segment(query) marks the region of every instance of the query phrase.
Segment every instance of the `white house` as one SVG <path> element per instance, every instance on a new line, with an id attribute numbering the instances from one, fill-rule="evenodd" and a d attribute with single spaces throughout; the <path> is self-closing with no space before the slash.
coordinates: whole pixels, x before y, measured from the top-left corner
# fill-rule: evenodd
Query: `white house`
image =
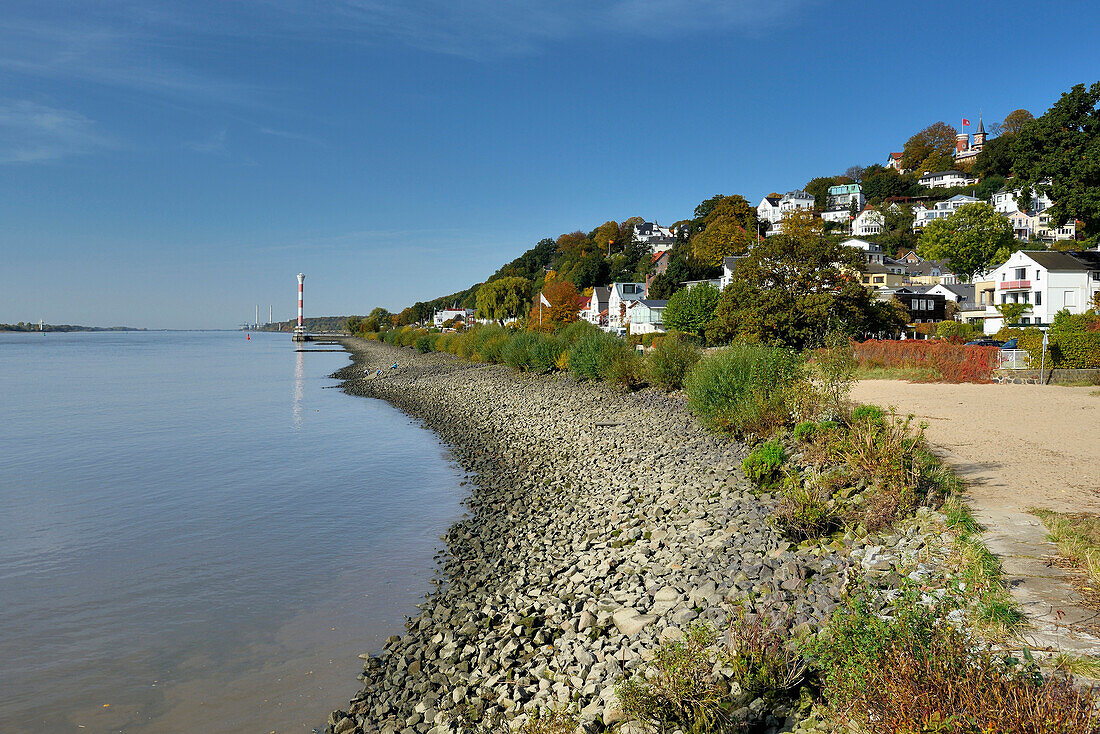
<path id="1" fill-rule="evenodd" d="M 629 334 L 661 333 L 665 331 L 663 323 L 663 314 L 668 302 L 667 300 L 656 300 L 644 299 L 632 303 L 626 313 Z"/>
<path id="2" fill-rule="evenodd" d="M 669 249 L 675 244 L 675 233 L 671 228 L 661 227 L 655 223 L 645 222 L 634 226 L 634 237 L 637 242 L 647 245 L 652 253 Z"/>
<path id="3" fill-rule="evenodd" d="M 827 210 L 850 210 L 854 206 L 857 212 L 862 210 L 867 198 L 863 195 L 861 185 L 856 183 L 834 185 L 828 188 Z"/>
<path id="4" fill-rule="evenodd" d="M 859 239 L 854 238 L 843 241 L 841 244 L 848 247 L 861 250 L 867 263 L 873 263 L 882 264 L 884 257 L 881 246 Z"/>
<path id="5" fill-rule="evenodd" d="M 917 180 L 919 184 L 928 188 L 948 188 L 974 185 L 978 183 L 979 179 L 957 170 L 950 170 L 939 172 L 930 172 L 923 175 Z"/>
<path id="6" fill-rule="evenodd" d="M 796 190 L 785 193 L 779 204 L 780 218 L 789 212 L 797 210 L 813 210 L 815 202 L 814 196 L 802 190 Z"/>
<path id="7" fill-rule="evenodd" d="M 717 285 L 718 289 L 722 290 L 732 282 L 732 276 L 737 264 L 744 256 L 739 254 L 738 256 L 729 256 L 723 257 L 722 264 L 722 274 L 719 279 Z"/>
<path id="8" fill-rule="evenodd" d="M 906 173 L 906 170 L 901 167 L 901 160 L 903 156 L 903 152 L 891 152 L 888 156 L 886 167 L 894 170 L 901 174 Z"/>
<path id="9" fill-rule="evenodd" d="M 625 327 L 627 320 L 627 311 L 632 303 L 645 299 L 646 288 L 645 283 L 617 282 L 610 285 L 607 306 L 607 327 L 613 330 Z"/>
<path id="10" fill-rule="evenodd" d="M 782 197 L 776 196 L 765 196 L 761 201 L 757 208 L 757 217 L 759 222 L 766 222 L 770 225 L 779 222 L 782 216 L 779 208 Z"/>
<path id="11" fill-rule="evenodd" d="M 912 227 L 914 231 L 919 231 L 932 221 L 949 217 L 965 205 L 979 202 L 980 200 L 972 196 L 957 194 L 944 201 L 937 202 L 930 208 L 920 208 L 916 211 L 916 215 Z"/>
<path id="12" fill-rule="evenodd" d="M 608 301 L 610 292 L 609 288 L 603 287 L 595 287 L 587 305 L 587 308 L 581 311 L 580 316 L 585 320 L 598 326 L 606 326 L 608 315 Z"/>
<path id="13" fill-rule="evenodd" d="M 437 328 L 442 328 L 443 323 L 454 319 L 458 319 L 464 323 L 470 323 L 476 315 L 476 310 L 472 309 L 455 308 L 437 310 L 433 315 L 433 325 Z"/>
<path id="14" fill-rule="evenodd" d="M 997 212 L 1004 214 L 1010 214 L 1017 211 L 1024 211 L 1019 205 L 1019 199 L 1023 191 L 1022 188 L 1011 189 L 1007 185 L 992 196 L 992 205 Z M 1030 189 L 1030 204 L 1027 208 L 1025 214 L 1038 214 L 1054 204 L 1047 194 L 1039 191 L 1035 186 Z"/>
<path id="15" fill-rule="evenodd" d="M 1029 304 L 1029 308 L 1021 318 L 1021 324 L 1049 324 L 1057 312 L 1064 309 L 1075 314 L 1085 313 L 1090 307 L 1092 298 L 1100 289 L 1100 252 L 1091 250 L 1083 252 L 1033 251 L 1018 251 L 1012 254 L 1006 262 L 987 276 L 995 285 L 995 304 L 1020 303 Z M 991 304 L 986 310 L 985 332 L 992 335 L 1004 324 L 1001 316 Z"/>
<path id="16" fill-rule="evenodd" d="M 882 213 L 867 205 L 853 221 L 851 234 L 856 238 L 871 236 L 882 233 L 885 223 L 885 219 Z"/>

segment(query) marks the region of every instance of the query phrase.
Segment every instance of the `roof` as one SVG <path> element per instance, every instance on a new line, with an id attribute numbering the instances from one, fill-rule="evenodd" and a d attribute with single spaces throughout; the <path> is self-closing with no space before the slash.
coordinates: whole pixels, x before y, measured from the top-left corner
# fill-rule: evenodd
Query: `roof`
<path id="1" fill-rule="evenodd" d="M 924 174 L 919 178 L 924 178 L 936 176 L 955 174 L 961 176 L 967 175 L 961 171 L 952 169 L 952 170 L 941 171 L 937 172 L 929 172 Z"/>
<path id="2" fill-rule="evenodd" d="M 911 275 L 931 275 L 933 270 L 939 270 L 941 274 L 945 274 L 952 273 L 951 269 L 944 263 L 930 260 L 926 260 L 915 264 L 907 265 L 907 273 Z"/>
<path id="3" fill-rule="evenodd" d="M 979 119 L 979 125 L 977 130 L 976 131 L 977 134 L 985 134 L 984 124 L 981 117 Z"/>
<path id="4" fill-rule="evenodd" d="M 605 304 L 608 302 L 610 293 L 610 288 L 604 287 L 594 287 L 592 297 L 596 298 L 598 304 Z"/>
<path id="5" fill-rule="evenodd" d="M 900 160 L 902 157 L 903 153 L 901 152 L 890 152 L 889 157 L 893 159 Z"/>
<path id="6" fill-rule="evenodd" d="M 587 296 L 581 296 L 578 301 L 578 310 L 586 310 L 590 307 L 591 297 Z"/>
<path id="7" fill-rule="evenodd" d="M 642 300 L 636 301 L 634 303 L 643 305 L 650 308 L 662 308 L 666 306 L 669 300 L 643 299 Z"/>
<path id="8" fill-rule="evenodd" d="M 948 290 L 955 294 L 961 301 L 969 302 L 973 302 L 976 292 L 975 285 L 971 283 L 962 284 L 958 283 L 951 284 L 941 283 L 930 288 L 943 288 Z"/>
<path id="9" fill-rule="evenodd" d="M 1025 255 L 1041 266 L 1048 270 L 1077 271 L 1100 270 L 1100 252 L 1090 251 L 1072 253 L 1055 251 L 1020 251 Z"/>
<path id="10" fill-rule="evenodd" d="M 656 251 L 651 256 L 651 263 L 655 263 L 668 253 L 668 251 Z"/>
<path id="11" fill-rule="evenodd" d="M 794 190 L 785 193 L 783 198 L 813 199 L 814 196 L 803 190 Z"/>
<path id="12" fill-rule="evenodd" d="M 736 255 L 732 256 L 727 256 L 723 257 L 722 262 L 723 267 L 731 270 L 735 268 L 738 261 L 744 257 L 743 255 Z"/>
<path id="13" fill-rule="evenodd" d="M 978 202 L 981 200 L 972 196 L 961 194 L 956 194 L 945 201 L 955 201 L 964 200 L 968 202 Z"/>

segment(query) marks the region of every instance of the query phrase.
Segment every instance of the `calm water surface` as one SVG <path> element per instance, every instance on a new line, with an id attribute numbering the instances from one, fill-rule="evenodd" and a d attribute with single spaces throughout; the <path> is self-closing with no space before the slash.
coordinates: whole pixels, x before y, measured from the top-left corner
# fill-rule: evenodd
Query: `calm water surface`
<path id="1" fill-rule="evenodd" d="M 349 361 L 343 352 L 296 353 L 286 334 L 176 333 L 0 334 L 0 732 L 131 732 L 143 734 L 186 732 L 310 732 L 356 691 L 360 652 L 376 650 L 387 635 L 395 633 L 428 588 L 440 536 L 460 512 L 462 476 L 435 437 L 385 403 L 343 395 L 326 376 Z"/>

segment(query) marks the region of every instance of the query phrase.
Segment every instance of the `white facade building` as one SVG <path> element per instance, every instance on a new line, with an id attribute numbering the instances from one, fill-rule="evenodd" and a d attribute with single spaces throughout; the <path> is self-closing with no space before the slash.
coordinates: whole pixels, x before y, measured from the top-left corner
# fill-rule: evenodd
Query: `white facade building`
<path id="1" fill-rule="evenodd" d="M 856 238 L 872 236 L 882 233 L 885 223 L 885 219 L 882 213 L 867 205 L 853 221 L 851 234 Z"/>
<path id="2" fill-rule="evenodd" d="M 780 218 L 784 215 L 792 211 L 799 210 L 813 210 L 815 202 L 814 196 L 802 190 L 796 190 L 785 193 L 779 204 Z"/>
<path id="3" fill-rule="evenodd" d="M 930 208 L 918 208 L 912 227 L 914 231 L 918 231 L 934 220 L 947 218 L 956 212 L 960 208 L 966 205 L 981 202 L 977 198 L 966 195 L 958 194 L 944 201 L 937 202 Z"/>
<path id="4" fill-rule="evenodd" d="M 455 319 L 461 320 L 464 323 L 471 323 L 474 319 L 476 315 L 476 310 L 472 309 L 466 309 L 453 308 L 449 309 L 442 309 L 433 313 L 433 325 L 437 328 L 442 328 L 443 323 Z"/>
<path id="5" fill-rule="evenodd" d="M 645 299 L 646 287 L 645 283 L 620 282 L 612 284 L 609 289 L 609 294 L 607 304 L 607 328 L 614 330 L 625 328 L 627 321 L 627 314 L 630 304 Z"/>
<path id="6" fill-rule="evenodd" d="M 1085 252 L 1029 251 L 1018 251 L 1012 254 L 1006 262 L 987 276 L 995 285 L 995 304 L 1022 303 L 1031 305 L 1021 318 L 1021 324 L 1049 324 L 1057 312 L 1064 309 L 1074 314 L 1084 313 L 1090 308 L 1092 298 L 1100 289 L 1100 252 L 1090 250 Z M 991 304 L 986 310 L 984 329 L 987 334 L 993 334 L 1003 326 L 1003 318 Z"/>
<path id="7" fill-rule="evenodd" d="M 649 247 L 651 253 L 670 249 L 675 243 L 675 233 L 671 228 L 661 227 L 655 223 L 646 222 L 634 226 L 634 237 L 637 242 L 645 244 Z"/>
<path id="8" fill-rule="evenodd" d="M 880 246 L 860 239 L 853 238 L 842 242 L 843 246 L 851 247 L 855 249 L 861 250 L 867 263 L 872 263 L 883 264 L 884 255 Z"/>
<path id="9" fill-rule="evenodd" d="M 919 184 L 928 188 L 950 188 L 954 187 L 974 185 L 978 183 L 979 179 L 957 170 L 949 170 L 951 171 L 934 172 L 930 172 L 923 175 L 917 180 Z"/>
<path id="10" fill-rule="evenodd" d="M 779 207 L 782 197 L 774 196 L 765 196 L 758 205 L 757 210 L 757 215 L 758 221 L 770 224 L 774 224 L 780 221 L 781 215 Z"/>
<path id="11" fill-rule="evenodd" d="M 668 302 L 667 300 L 652 300 L 645 299 L 632 303 L 627 312 L 629 334 L 664 333 L 663 314 Z"/>

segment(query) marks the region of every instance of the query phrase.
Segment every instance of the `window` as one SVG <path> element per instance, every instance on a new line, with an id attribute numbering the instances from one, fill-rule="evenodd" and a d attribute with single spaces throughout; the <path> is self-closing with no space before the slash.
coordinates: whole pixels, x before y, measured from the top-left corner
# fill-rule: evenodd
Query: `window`
<path id="1" fill-rule="evenodd" d="M 1027 292 L 1024 292 L 1020 294 L 1020 302 L 1023 303 L 1029 303 L 1029 295 L 1031 295 Z"/>
<path id="2" fill-rule="evenodd" d="M 1030 324 L 1030 317 L 1021 317 L 1021 323 L 1026 324 Z"/>
<path id="3" fill-rule="evenodd" d="M 1015 268 L 1015 280 L 1026 280 L 1026 268 Z"/>
<path id="4" fill-rule="evenodd" d="M 1037 306 L 1042 304 L 1041 292 L 1037 290 L 1034 294 L 1035 298 L 1034 302 Z"/>

